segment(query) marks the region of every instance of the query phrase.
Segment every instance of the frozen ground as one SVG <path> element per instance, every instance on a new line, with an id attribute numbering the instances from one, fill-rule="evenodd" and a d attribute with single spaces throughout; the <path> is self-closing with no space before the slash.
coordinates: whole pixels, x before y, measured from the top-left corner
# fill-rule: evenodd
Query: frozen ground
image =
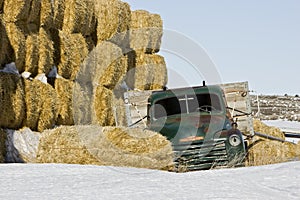
<path id="1" fill-rule="evenodd" d="M 73 165 L 51 164 L 0 164 L 0 199 L 110 199 L 115 199 L 119 200 L 124 199 L 156 199 L 176 199 L 180 200 L 187 199 L 274 199 L 300 199 L 300 161 L 267 166 L 212 170 L 186 173 L 175 173 L 142 169 Z"/>

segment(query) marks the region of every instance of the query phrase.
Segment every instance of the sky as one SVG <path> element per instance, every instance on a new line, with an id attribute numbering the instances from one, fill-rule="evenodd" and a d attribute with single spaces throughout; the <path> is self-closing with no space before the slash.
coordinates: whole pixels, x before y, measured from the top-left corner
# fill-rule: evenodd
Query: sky
<path id="1" fill-rule="evenodd" d="M 250 1 L 234 0 L 187 0 L 183 1 L 165 0 L 124 0 L 130 4 L 132 10 L 143 9 L 155 13 L 160 14 L 164 23 L 165 34 L 163 38 L 162 47 L 168 40 L 170 30 L 187 38 L 202 48 L 215 66 L 222 83 L 236 82 L 245 81 L 249 81 L 249 89 L 261 94 L 293 95 L 300 94 L 300 1 L 296 0 L 288 0 L 284 1 L 278 0 L 254 0 Z M 158 53 L 164 56 L 166 61 L 169 72 L 169 81 L 168 86 L 172 87 L 188 85 L 201 85 L 204 78 L 209 84 L 214 84 L 216 80 L 212 80 L 204 74 L 200 75 L 193 70 L 194 64 L 190 62 L 185 56 L 168 52 L 163 49 Z M 193 49 L 185 51 L 186 54 L 197 54 Z M 178 44 L 179 48 L 183 44 L 179 40 L 175 40 L 173 45 Z"/>

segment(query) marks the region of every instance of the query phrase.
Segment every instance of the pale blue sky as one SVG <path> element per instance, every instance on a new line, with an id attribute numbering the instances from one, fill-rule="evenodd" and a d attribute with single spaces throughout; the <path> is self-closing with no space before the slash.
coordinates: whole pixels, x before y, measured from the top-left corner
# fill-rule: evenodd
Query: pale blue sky
<path id="1" fill-rule="evenodd" d="M 183 1 L 169 0 L 124 0 L 130 4 L 132 10 L 143 9 L 160 14 L 164 22 L 164 28 L 177 31 L 187 36 L 204 48 L 212 60 L 216 65 L 223 82 L 249 81 L 250 89 L 255 90 L 259 93 L 272 94 L 284 94 L 286 93 L 291 95 L 300 94 L 300 0 L 253 0 L 249 1 L 239 0 L 187 0 Z M 173 69 L 182 74 L 189 84 L 197 84 L 199 78 L 194 74 L 190 74 L 187 69 L 189 65 L 187 61 L 175 57 L 165 52 L 161 52 L 166 58 L 168 68 Z M 175 80 L 170 77 L 170 83 Z M 172 72 L 169 76 L 173 76 Z M 202 80 L 198 82 L 201 84 Z"/>

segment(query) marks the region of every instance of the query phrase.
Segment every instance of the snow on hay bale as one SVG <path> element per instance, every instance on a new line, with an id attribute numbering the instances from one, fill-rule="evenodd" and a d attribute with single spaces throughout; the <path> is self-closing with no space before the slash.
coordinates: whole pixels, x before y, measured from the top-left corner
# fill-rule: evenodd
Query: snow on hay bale
<path id="1" fill-rule="evenodd" d="M 169 169 L 173 164 L 173 154 L 171 144 L 166 138 L 159 134 L 148 130 L 113 127 L 87 126 L 74 126 L 70 127 L 62 126 L 52 130 L 48 130 L 43 133 L 40 143 L 37 160 L 42 163 L 62 163 L 85 164 L 93 164 L 113 166 L 119 166 L 134 167 L 156 169 Z"/>
<path id="2" fill-rule="evenodd" d="M 49 33 L 43 28 L 40 28 L 39 33 L 38 43 L 39 45 L 39 51 L 38 70 L 38 74 L 42 74 L 43 73 L 48 74 L 51 70 L 54 64 L 54 53 L 55 49 L 54 48 L 54 44 Z"/>
<path id="3" fill-rule="evenodd" d="M 57 78 L 55 81 L 55 89 L 57 94 L 58 100 L 58 112 L 57 125 L 74 125 L 73 108 L 73 96 L 74 82 L 63 78 Z"/>
<path id="4" fill-rule="evenodd" d="M 20 76 L 17 74 L 8 73 L 0 72 L 0 108 L 1 112 L 0 119 L 0 127 L 10 128 L 13 129 L 17 129 L 21 127 L 23 119 L 24 119 L 25 115 L 25 111 L 24 88 L 24 84 Z"/>
<path id="5" fill-rule="evenodd" d="M 255 136 L 253 141 L 252 146 L 248 153 L 248 165 L 262 165 L 278 163 L 283 162 L 297 158 L 296 145 L 289 143 L 285 143 L 277 141 L 269 140 Z M 254 120 L 254 128 L 255 132 L 259 132 L 283 139 L 285 139 L 284 133 L 280 131 L 280 129 L 274 127 L 270 127 L 264 124 L 258 120 Z"/>
<path id="6" fill-rule="evenodd" d="M 8 23 L 13 23 L 21 21 L 25 21 L 28 20 L 31 3 L 32 0 L 5 0 L 4 2 L 4 6 L 3 11 L 4 9 L 4 15 L 3 17 L 5 22 Z"/>
<path id="7" fill-rule="evenodd" d="M 7 23 L 5 24 L 7 35 L 8 37 L 11 45 L 14 51 L 14 57 L 17 68 L 21 74 L 24 71 L 25 65 L 26 50 L 25 48 L 26 44 L 25 35 L 17 25 L 13 23 Z"/>
<path id="8" fill-rule="evenodd" d="M 0 128 L 0 163 L 4 163 L 5 159 L 6 151 L 6 147 L 5 143 L 6 141 L 6 133 L 4 129 Z"/>
<path id="9" fill-rule="evenodd" d="M 13 130 L 6 130 L 7 137 L 6 142 L 6 162 L 11 163 L 35 163 L 36 161 L 38 147 L 39 145 L 40 133 L 31 131 L 29 128 L 21 128 L 23 129 L 17 131 Z"/>
<path id="10" fill-rule="evenodd" d="M 148 13 L 150 12 L 142 10 L 136 10 L 138 11 L 133 11 L 131 14 L 131 19 L 130 34 L 129 39 L 130 37 L 130 47 L 135 50 L 138 51 L 142 51 L 148 53 L 154 53 L 159 51 L 161 44 L 161 40 L 163 32 L 163 23 L 161 18 L 160 15 Z"/>
<path id="11" fill-rule="evenodd" d="M 30 128 L 31 130 L 36 131 L 42 132 L 43 130 L 52 128 L 55 124 L 57 117 L 57 98 L 55 90 L 48 84 L 43 83 L 39 80 L 33 79 L 35 80 L 29 80 L 25 79 L 25 89 L 26 111 L 26 117 L 23 125 Z"/>
<path id="12" fill-rule="evenodd" d="M 70 34 L 73 33 L 80 33 L 85 36 L 88 36 L 92 34 L 96 29 L 96 20 L 94 11 L 95 3 L 97 1 L 87 0 L 65 0 L 65 7 L 63 25 L 63 31 Z"/>
<path id="13" fill-rule="evenodd" d="M 167 83 L 167 70 L 165 61 L 163 57 L 159 55 L 153 54 L 146 54 L 138 52 L 131 55 L 130 55 L 131 62 L 130 60 L 130 62 L 132 66 L 129 66 L 130 70 L 127 74 L 127 83 L 130 88 L 133 88 L 141 90 L 149 90 L 162 89 Z"/>
<path id="14" fill-rule="evenodd" d="M 66 79 L 75 80 L 83 62 L 86 58 L 88 55 L 88 47 L 85 38 L 81 35 L 83 34 L 67 34 L 61 31 L 59 32 L 60 42 L 60 52 L 61 58 L 60 63 L 58 67 L 58 73 Z M 105 54 L 105 51 L 103 51 L 102 54 Z M 96 71 L 91 72 L 96 74 Z"/>
<path id="15" fill-rule="evenodd" d="M 38 73 L 39 54 L 39 36 L 36 34 L 30 34 L 32 35 L 28 35 L 26 39 L 26 52 L 25 67 L 25 71 L 30 72 L 33 77 L 35 77 Z"/>

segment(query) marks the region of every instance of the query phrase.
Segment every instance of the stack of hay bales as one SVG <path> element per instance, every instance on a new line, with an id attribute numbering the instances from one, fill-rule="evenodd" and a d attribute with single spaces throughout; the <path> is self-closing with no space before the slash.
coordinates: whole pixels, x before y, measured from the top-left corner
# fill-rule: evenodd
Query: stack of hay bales
<path id="1" fill-rule="evenodd" d="M 61 126 L 61 127 L 51 130 L 46 131 L 41 139 L 37 158 L 38 162 L 47 163 L 68 163 L 93 164 L 115 166 L 137 167 L 155 169 L 171 169 L 173 162 L 173 154 L 170 142 L 164 137 L 159 134 L 150 131 L 139 129 L 120 128 L 112 127 L 88 126 L 79 126 L 67 127 Z"/>
<path id="2" fill-rule="evenodd" d="M 255 136 L 253 140 L 253 147 L 249 150 L 248 155 L 248 165 L 253 166 L 271 164 L 283 162 L 296 159 L 297 155 L 297 146 L 293 144 L 285 142 L 285 143 L 277 141 L 264 139 L 257 136 Z M 266 134 L 283 139 L 285 139 L 284 133 L 280 131 L 280 129 L 274 127 L 270 127 L 264 124 L 258 120 L 254 120 L 254 131 Z"/>
<path id="3" fill-rule="evenodd" d="M 5 130 L 0 128 L 0 163 L 4 163 L 5 159 L 6 151 L 6 146 L 5 141 L 6 143 L 6 135 Z"/>

